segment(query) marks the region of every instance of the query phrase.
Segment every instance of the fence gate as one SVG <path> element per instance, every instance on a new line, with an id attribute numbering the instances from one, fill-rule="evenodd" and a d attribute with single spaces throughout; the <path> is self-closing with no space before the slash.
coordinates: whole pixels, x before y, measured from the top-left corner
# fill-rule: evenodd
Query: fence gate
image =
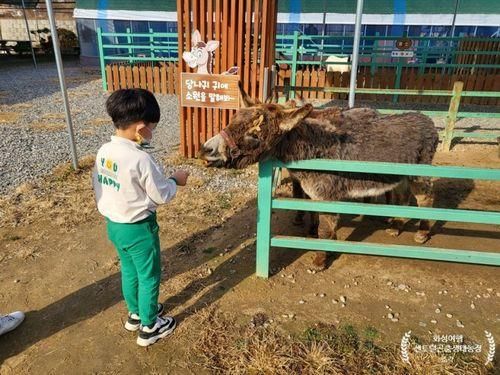
<path id="1" fill-rule="evenodd" d="M 216 40 L 220 42 L 219 46 L 214 52 L 213 74 L 218 74 L 226 71 L 233 66 L 239 67 L 238 75 L 246 91 L 253 97 L 262 98 L 264 88 L 262 83 L 265 67 L 270 67 L 274 62 L 277 8 L 277 0 L 177 0 L 178 33 L 179 49 L 179 72 L 193 72 L 182 59 L 183 51 L 190 51 L 192 34 L 195 30 L 199 30 L 202 41 Z M 195 157 L 199 149 L 200 145 L 217 133 L 227 125 L 235 110 L 203 108 L 180 107 L 180 116 L 181 154 L 187 157 Z"/>

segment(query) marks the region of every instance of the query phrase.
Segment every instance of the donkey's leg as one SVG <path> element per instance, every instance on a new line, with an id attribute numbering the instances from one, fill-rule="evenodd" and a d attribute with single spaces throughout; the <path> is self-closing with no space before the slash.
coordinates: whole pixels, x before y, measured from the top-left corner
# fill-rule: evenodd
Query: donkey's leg
<path id="1" fill-rule="evenodd" d="M 309 212 L 310 216 L 309 234 L 315 237 L 318 237 L 319 217 L 319 214 L 316 212 Z"/>
<path id="2" fill-rule="evenodd" d="M 403 183 L 394 190 L 389 193 L 391 194 L 386 193 L 387 204 L 398 205 L 409 205 L 410 193 L 409 188 L 407 183 Z M 405 218 L 393 218 L 391 221 L 390 227 L 386 229 L 386 233 L 387 233 L 391 236 L 395 237 L 399 236 L 405 224 L 406 220 Z"/>
<path id="3" fill-rule="evenodd" d="M 337 240 L 337 233 L 336 235 L 339 219 L 339 215 L 325 214 L 320 214 L 319 216 L 318 237 L 321 239 L 326 239 Z M 314 260 L 313 263 L 316 269 L 323 270 L 326 268 L 327 262 L 328 252 L 318 251 Z"/>
<path id="4" fill-rule="evenodd" d="M 301 199 L 305 198 L 305 194 L 301 186 L 299 181 L 292 179 L 292 192 L 293 198 L 297 198 Z M 305 211 L 296 211 L 295 218 L 294 216 L 293 223 L 295 225 L 300 226 L 304 225 L 304 221 Z"/>
<path id="5" fill-rule="evenodd" d="M 431 179 L 427 178 L 419 178 L 410 182 L 410 189 L 412 193 L 415 197 L 417 202 L 418 207 L 432 207 L 434 202 L 434 197 Z M 419 228 L 414 237 L 415 242 L 420 243 L 425 243 L 430 237 L 430 224 L 428 220 L 420 220 Z"/>

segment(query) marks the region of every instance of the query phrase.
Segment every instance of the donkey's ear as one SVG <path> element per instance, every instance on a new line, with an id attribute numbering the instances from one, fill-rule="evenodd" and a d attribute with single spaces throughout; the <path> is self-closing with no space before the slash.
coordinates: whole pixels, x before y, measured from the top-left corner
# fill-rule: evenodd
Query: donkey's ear
<path id="1" fill-rule="evenodd" d="M 200 30 L 195 30 L 192 34 L 192 45 L 194 46 L 201 42 L 201 35 L 199 31 Z"/>
<path id="2" fill-rule="evenodd" d="M 257 99 L 253 99 L 247 94 L 243 88 L 241 81 L 238 82 L 238 83 L 240 98 L 240 102 L 242 107 L 245 108 L 251 107 L 257 104 L 260 104 L 260 101 Z"/>
<path id="3" fill-rule="evenodd" d="M 219 41 L 211 40 L 212 41 L 208 41 L 206 45 L 206 49 L 209 51 L 213 51 L 218 48 L 219 44 Z"/>
<path id="4" fill-rule="evenodd" d="M 285 131 L 290 131 L 302 122 L 310 113 L 313 109 L 313 106 L 310 104 L 306 104 L 305 106 L 298 108 L 294 108 L 281 111 L 284 115 L 279 125 L 280 130 Z"/>

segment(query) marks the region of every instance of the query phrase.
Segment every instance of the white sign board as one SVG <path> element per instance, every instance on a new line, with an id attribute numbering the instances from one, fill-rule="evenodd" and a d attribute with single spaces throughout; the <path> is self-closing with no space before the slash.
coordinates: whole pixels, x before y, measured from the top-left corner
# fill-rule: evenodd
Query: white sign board
<path id="1" fill-rule="evenodd" d="M 414 57 L 414 51 L 413 51 L 396 50 L 391 52 L 391 57 L 403 57 L 410 58 Z"/>

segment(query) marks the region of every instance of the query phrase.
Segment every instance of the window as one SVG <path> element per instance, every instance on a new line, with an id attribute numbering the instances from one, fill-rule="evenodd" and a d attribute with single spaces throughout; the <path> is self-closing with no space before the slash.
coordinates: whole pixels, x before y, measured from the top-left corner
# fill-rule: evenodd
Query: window
<path id="1" fill-rule="evenodd" d="M 499 35 L 499 27 L 479 26 L 477 29 L 476 36 L 487 37 L 498 37 Z"/>
<path id="2" fill-rule="evenodd" d="M 81 53 L 80 51 L 81 56 L 90 57 L 95 57 L 99 55 L 96 30 L 95 24 L 93 19 L 76 19 L 76 25 L 79 38 L 80 47 Z"/>
<path id="3" fill-rule="evenodd" d="M 376 36 L 378 32 L 379 37 L 380 36 L 386 36 L 387 25 L 367 25 L 365 31 L 365 36 Z"/>
<path id="4" fill-rule="evenodd" d="M 445 37 L 450 36 L 451 30 L 451 26 L 433 26 L 432 29 L 432 36 L 437 37 Z"/>
<path id="5" fill-rule="evenodd" d="M 342 36 L 343 34 L 344 29 L 344 25 L 332 24 L 329 24 L 325 25 L 325 33 L 326 35 L 337 36 Z"/>
<path id="6" fill-rule="evenodd" d="M 476 27 L 474 26 L 456 26 L 455 28 L 454 35 L 452 36 L 463 37 L 470 36 L 474 36 Z"/>

